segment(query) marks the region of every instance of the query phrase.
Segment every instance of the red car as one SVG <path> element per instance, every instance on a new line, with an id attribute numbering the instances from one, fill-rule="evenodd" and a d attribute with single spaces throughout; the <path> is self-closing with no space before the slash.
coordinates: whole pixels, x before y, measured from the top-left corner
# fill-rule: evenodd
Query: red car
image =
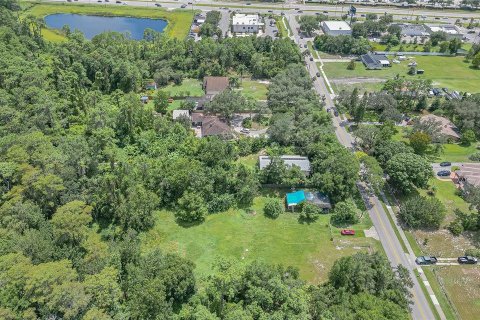
<path id="1" fill-rule="evenodd" d="M 345 229 L 341 231 L 341 234 L 344 235 L 355 235 L 355 231 L 351 229 Z"/>

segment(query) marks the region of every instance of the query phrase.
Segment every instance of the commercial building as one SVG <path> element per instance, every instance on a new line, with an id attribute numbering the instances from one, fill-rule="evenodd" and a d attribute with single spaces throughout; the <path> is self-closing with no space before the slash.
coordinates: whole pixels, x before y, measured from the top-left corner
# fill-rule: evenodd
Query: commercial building
<path id="1" fill-rule="evenodd" d="M 425 26 L 420 24 L 394 24 L 397 26 L 401 28 L 401 36 L 404 37 L 429 37 L 430 33 L 429 32 Z"/>
<path id="2" fill-rule="evenodd" d="M 264 24 L 261 21 L 259 15 L 253 14 L 234 14 L 232 22 L 232 33 L 258 33 Z"/>
<path id="3" fill-rule="evenodd" d="M 367 69 L 372 70 L 376 70 L 391 66 L 390 62 L 386 56 L 387 55 L 381 54 L 377 54 L 370 52 L 368 52 L 368 53 L 361 56 L 361 60 Z"/>
<path id="4" fill-rule="evenodd" d="M 333 36 L 344 35 L 351 35 L 352 31 L 349 25 L 344 21 L 323 21 L 321 24 L 322 29 L 325 34 Z"/>
<path id="5" fill-rule="evenodd" d="M 427 30 L 430 34 L 436 32 L 445 32 L 447 36 L 447 40 L 454 39 L 452 38 L 457 38 L 461 40 L 463 38 L 463 34 L 457 26 L 453 25 L 430 24 L 429 24 L 426 24 L 425 26 Z"/>

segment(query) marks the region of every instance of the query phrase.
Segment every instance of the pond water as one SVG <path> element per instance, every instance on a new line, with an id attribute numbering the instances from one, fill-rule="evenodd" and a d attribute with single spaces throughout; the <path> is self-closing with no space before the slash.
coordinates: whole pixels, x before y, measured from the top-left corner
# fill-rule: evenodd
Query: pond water
<path id="1" fill-rule="evenodd" d="M 107 31 L 113 31 L 123 33 L 129 32 L 132 39 L 139 40 L 143 38 L 144 29 L 149 28 L 161 33 L 167 25 L 167 21 L 160 19 L 139 18 L 127 17 L 113 17 L 88 15 L 70 14 L 53 14 L 45 17 L 44 19 L 48 28 L 61 29 L 64 25 L 68 25 L 71 31 L 78 30 L 84 33 L 85 37 L 91 40 L 94 36 Z"/>

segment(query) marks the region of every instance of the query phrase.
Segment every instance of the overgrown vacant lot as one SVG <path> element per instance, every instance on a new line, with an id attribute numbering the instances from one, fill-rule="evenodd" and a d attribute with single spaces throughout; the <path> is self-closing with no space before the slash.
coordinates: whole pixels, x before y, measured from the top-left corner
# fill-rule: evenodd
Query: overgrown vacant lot
<path id="1" fill-rule="evenodd" d="M 472 93 L 480 92 L 480 70 L 471 68 L 469 63 L 464 62 L 462 57 L 415 56 L 414 59 L 403 61 L 399 64 L 392 64 L 392 67 L 381 69 L 383 70 L 367 70 L 361 62 L 356 62 L 356 70 L 347 70 L 348 62 L 332 62 L 324 64 L 324 69 L 329 80 L 336 84 L 337 90 L 348 88 L 353 84 L 361 89 L 363 84 L 364 90 L 379 90 L 382 86 L 381 82 L 397 75 L 415 78 L 424 78 L 432 80 L 433 86 L 442 87 L 446 87 L 451 90 L 466 91 Z M 421 75 L 411 76 L 407 75 L 408 69 L 408 63 L 411 61 L 417 61 L 417 68 L 425 70 L 425 74 Z M 370 78 L 363 80 L 354 78 Z M 349 79 L 352 83 L 350 85 Z"/>
<path id="2" fill-rule="evenodd" d="M 186 227 L 179 226 L 175 221 L 172 212 L 162 211 L 157 214 L 157 222 L 154 228 L 143 236 L 143 249 L 147 251 L 157 247 L 170 252 L 175 252 L 195 262 L 198 276 L 209 274 L 212 270 L 211 265 L 221 257 L 248 262 L 255 260 L 275 264 L 291 265 L 299 268 L 302 278 L 313 283 L 319 283 L 326 279 L 329 270 L 337 258 L 354 253 L 361 250 L 376 250 L 381 248 L 379 242 L 370 238 L 365 238 L 362 230 L 371 226 L 366 220 L 364 225 L 356 225 L 357 235 L 353 237 L 341 237 L 338 229 L 328 227 L 329 215 L 321 215 L 316 222 L 309 224 L 300 224 L 296 213 L 286 212 L 275 220 L 267 218 L 263 215 L 263 207 L 266 197 L 256 197 L 252 208 L 253 214 L 241 209 L 233 210 L 223 213 L 208 216 L 205 222 L 196 226 Z"/>
<path id="3" fill-rule="evenodd" d="M 474 320 L 479 318 L 480 308 L 480 288 L 478 284 L 480 283 L 480 271 L 478 266 L 446 267 L 437 266 L 435 269 L 437 274 L 442 280 L 444 286 L 449 294 L 449 298 L 451 299 L 460 315 L 461 319 L 466 320 Z"/>
<path id="4" fill-rule="evenodd" d="M 105 6 L 95 5 L 73 4 L 63 4 L 43 3 L 41 4 L 26 2 L 25 5 L 32 5 L 24 14 L 31 14 L 38 17 L 44 17 L 50 14 L 61 13 L 88 14 L 92 15 L 115 16 L 124 16 L 148 18 L 156 18 L 168 20 L 168 24 L 165 30 L 166 34 L 169 36 L 181 39 L 185 38 L 188 32 L 194 13 L 190 10 L 179 10 L 167 11 L 163 9 L 156 8 L 136 7 L 132 6 L 110 5 Z M 57 41 L 62 40 L 63 37 L 51 30 L 45 29 L 44 34 L 47 40 Z"/>

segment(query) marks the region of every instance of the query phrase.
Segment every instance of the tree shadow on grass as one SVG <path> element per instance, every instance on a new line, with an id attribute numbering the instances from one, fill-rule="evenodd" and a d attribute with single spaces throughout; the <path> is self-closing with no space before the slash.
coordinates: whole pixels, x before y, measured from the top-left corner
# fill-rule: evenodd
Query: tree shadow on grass
<path id="1" fill-rule="evenodd" d="M 204 224 L 205 219 L 203 219 L 201 220 L 188 222 L 179 220 L 180 219 L 175 219 L 176 223 L 183 228 L 189 228 L 197 226 L 202 224 L 203 222 Z"/>

